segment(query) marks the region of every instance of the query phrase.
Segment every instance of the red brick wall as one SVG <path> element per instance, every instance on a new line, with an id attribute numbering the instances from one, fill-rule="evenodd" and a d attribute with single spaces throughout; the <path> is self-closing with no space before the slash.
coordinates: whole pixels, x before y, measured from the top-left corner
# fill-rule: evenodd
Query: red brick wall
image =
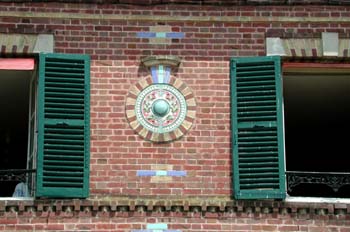
<path id="1" fill-rule="evenodd" d="M 229 95 L 228 62 L 204 61 L 184 61 L 178 72 L 177 76 L 186 82 L 195 93 L 197 102 L 197 118 L 193 127 L 184 138 L 174 142 L 165 144 L 156 144 L 145 141 L 131 130 L 125 118 L 124 107 L 125 97 L 131 85 L 141 78 L 148 75 L 148 72 L 141 67 L 138 71 L 139 61 L 127 60 L 125 61 L 99 61 L 93 62 L 92 77 L 91 113 L 92 123 L 91 145 L 92 149 L 91 156 L 91 189 L 93 195 L 107 194 L 118 195 L 190 195 L 194 196 L 201 195 L 229 195 L 231 191 L 230 164 L 230 148 Z M 150 183 L 150 178 L 136 176 L 136 170 L 152 170 L 152 166 L 158 164 L 173 165 L 174 170 L 187 170 L 187 176 L 182 178 L 174 178 L 170 183 Z M 111 63 L 110 67 L 105 63 Z"/>
<path id="2" fill-rule="evenodd" d="M 335 218 L 330 220 L 326 220 L 322 217 L 314 220 L 291 218 L 264 218 L 252 216 L 247 218 L 226 217 L 220 218 L 202 218 L 200 214 L 195 214 L 185 218 L 179 217 L 147 217 L 143 215 L 133 216 L 135 217 L 108 215 L 110 214 L 101 214 L 97 217 L 85 216 L 75 217 L 65 214 L 64 216 L 50 215 L 46 216 L 31 217 L 23 216 L 20 218 L 0 218 L 0 231 L 36 231 L 40 232 L 45 231 L 100 231 L 123 232 L 136 230 L 145 230 L 147 224 L 158 223 L 167 223 L 169 230 L 188 231 L 197 232 L 201 231 L 212 232 L 225 231 L 227 232 L 232 231 L 289 231 L 326 232 L 330 231 L 335 232 L 350 232 L 348 220 Z"/>
<path id="3" fill-rule="evenodd" d="M 47 33 L 55 35 L 55 52 L 66 53 L 81 53 L 90 54 L 92 59 L 91 68 L 91 198 L 135 197 L 153 199 L 186 199 L 191 197 L 202 198 L 219 207 L 216 198 L 230 199 L 232 192 L 231 169 L 230 118 L 229 66 L 229 58 L 233 56 L 254 56 L 265 55 L 265 37 L 272 36 L 300 38 L 321 37 L 321 32 L 338 32 L 340 37 L 350 37 L 350 22 L 343 19 L 350 16 L 350 6 L 215 6 L 168 5 L 146 6 L 114 5 L 87 5 L 52 3 L 0 3 L 0 33 Z M 144 224 L 158 222 L 169 223 L 171 229 L 186 231 L 335 231 L 343 232 L 350 231 L 348 205 L 344 210 L 345 215 L 327 211 L 327 215 L 311 216 L 307 211 L 307 216 L 291 211 L 284 216 L 272 208 L 266 215 L 259 212 L 247 213 L 237 210 L 230 215 L 225 207 L 211 215 L 205 212 L 174 215 L 171 208 L 158 215 L 154 213 L 155 209 L 151 208 L 149 212 L 134 216 L 135 212 L 115 215 L 117 208 L 104 214 L 102 208 L 96 203 L 90 203 L 93 210 L 84 215 L 84 207 L 75 207 L 72 213 L 57 209 L 52 213 L 48 213 L 36 202 L 27 204 L 35 206 L 36 213 L 28 213 L 25 206 L 20 210 L 18 204 L 7 201 L 0 210 L 0 230 L 8 231 L 15 230 L 58 230 L 73 231 L 81 230 L 126 231 L 133 229 L 145 229 Z M 145 141 L 136 134 L 129 126 L 125 116 L 125 102 L 128 91 L 132 85 L 150 73 L 141 64 L 139 59 L 149 55 L 175 55 L 182 59 L 180 66 L 173 71 L 173 75 L 183 80 L 193 91 L 197 102 L 197 115 L 193 126 L 187 135 L 177 141 L 164 144 L 156 144 Z M 136 32 L 149 31 L 150 27 L 158 25 L 171 26 L 171 31 L 185 33 L 183 39 L 172 39 L 171 44 L 152 44 L 149 39 L 138 38 Z M 173 169 L 187 171 L 187 176 L 165 181 L 152 181 L 150 177 L 136 177 L 136 170 L 153 170 L 155 165 L 170 165 Z M 74 19 L 63 17 L 53 17 L 59 13 L 69 13 Z M 317 17 L 330 17 L 330 21 L 317 22 Z M 306 21 L 291 20 L 294 17 L 306 17 Z M 17 207 L 13 213 L 10 207 L 11 203 Z M 105 203 L 109 207 L 113 207 L 113 203 Z M 116 17 L 122 15 L 129 20 Z M 97 19 L 96 15 L 100 15 L 102 19 Z M 25 15 L 32 12 L 33 16 Z"/>

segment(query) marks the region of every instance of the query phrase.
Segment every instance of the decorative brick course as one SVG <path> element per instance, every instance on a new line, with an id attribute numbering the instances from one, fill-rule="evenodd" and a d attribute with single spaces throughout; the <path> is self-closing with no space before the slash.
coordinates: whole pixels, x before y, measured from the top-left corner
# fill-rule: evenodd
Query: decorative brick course
<path id="1" fill-rule="evenodd" d="M 120 231 L 145 230 L 149 224 L 166 224 L 169 230 L 196 231 L 317 231 L 348 231 L 350 227 L 349 214 L 344 204 L 318 203 L 305 203 L 301 204 L 267 201 L 234 201 L 217 198 L 204 201 L 200 199 L 177 199 L 171 200 L 139 199 L 121 199 L 91 200 L 46 200 L 24 201 L 12 200 L 0 202 L 0 231 L 24 231 L 28 230 L 45 231 Z"/>
<path id="2" fill-rule="evenodd" d="M 306 214 L 307 218 L 314 219 L 323 216 L 331 217 L 336 216 L 347 216 L 350 212 L 348 204 L 342 203 L 315 203 L 277 202 L 272 200 L 266 201 L 253 200 L 245 201 L 236 201 L 225 198 L 214 197 L 206 199 L 196 198 L 177 198 L 169 197 L 169 199 L 143 198 L 121 198 L 106 197 L 108 198 L 81 200 L 77 199 L 69 200 L 0 200 L 0 214 L 4 216 L 26 214 L 30 215 L 46 213 L 87 213 L 126 212 L 130 213 L 139 212 L 161 213 L 164 216 L 171 212 L 176 212 L 178 217 L 182 214 L 201 212 L 203 217 L 207 216 L 212 217 L 216 214 L 225 213 L 234 214 L 232 213 L 240 214 L 240 217 L 247 217 L 254 216 L 248 214 L 269 215 L 279 215 L 278 217 L 285 215 L 289 215 L 293 217 Z M 215 217 L 221 217 L 224 215 L 217 215 Z"/>
<path id="3" fill-rule="evenodd" d="M 202 6 L 203 5 L 230 6 L 235 5 L 303 5 L 318 4 L 341 5 L 345 5 L 349 4 L 349 0 L 203 0 L 199 1 L 187 0 L 34 0 L 0 0 L 0 2 L 51 2 L 74 3 L 84 3 L 107 4 L 126 4 L 146 6 L 148 5 L 167 4 L 190 4 Z"/>

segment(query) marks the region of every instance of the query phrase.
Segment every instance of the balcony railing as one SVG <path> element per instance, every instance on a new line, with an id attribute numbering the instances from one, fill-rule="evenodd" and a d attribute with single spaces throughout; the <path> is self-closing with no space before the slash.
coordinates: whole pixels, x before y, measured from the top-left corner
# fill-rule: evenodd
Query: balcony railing
<path id="1" fill-rule="evenodd" d="M 286 172 L 287 180 L 287 190 L 288 192 L 292 192 L 294 188 L 301 184 L 320 184 L 328 186 L 336 193 L 342 187 L 346 185 L 350 185 L 350 173 L 327 172 L 312 172 L 292 171 L 288 171 Z"/>
<path id="2" fill-rule="evenodd" d="M 0 170 L 0 182 L 8 181 L 12 181 L 25 182 L 28 180 L 29 176 L 29 174 L 35 173 L 36 170 L 34 169 L 7 169 L 3 170 Z"/>

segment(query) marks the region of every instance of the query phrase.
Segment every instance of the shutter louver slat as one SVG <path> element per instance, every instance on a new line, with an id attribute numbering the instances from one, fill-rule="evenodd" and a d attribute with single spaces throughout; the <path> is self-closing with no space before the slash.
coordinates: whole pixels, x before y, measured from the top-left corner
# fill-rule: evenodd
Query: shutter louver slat
<path id="1" fill-rule="evenodd" d="M 84 141 L 79 141 L 81 142 L 77 141 L 64 139 L 56 138 L 51 138 L 53 139 L 48 138 L 45 140 L 51 144 L 59 144 L 63 143 L 69 145 L 84 145 Z"/>
<path id="2" fill-rule="evenodd" d="M 42 100 L 39 112 L 42 115 L 39 118 L 39 131 L 40 145 L 38 146 L 40 155 L 39 159 L 40 165 L 38 165 L 39 172 L 38 179 L 38 196 L 65 197 L 87 197 L 88 193 L 89 161 L 89 56 L 81 55 L 49 54 L 41 54 L 39 85 Z"/>
<path id="3" fill-rule="evenodd" d="M 56 165 L 47 165 L 49 166 L 45 167 L 45 171 L 49 171 L 45 174 L 51 174 L 50 170 L 51 171 L 56 171 L 58 170 L 59 175 L 64 176 L 62 175 L 66 176 L 67 171 L 69 171 L 73 173 L 77 173 L 80 171 L 77 171 L 76 167 L 72 166 L 67 166 L 69 165 L 64 166 Z M 46 188 L 46 184 L 45 182 L 45 186 Z M 54 194 L 58 194 L 60 193 L 56 193 Z"/>
<path id="4" fill-rule="evenodd" d="M 237 82 L 237 87 L 246 87 L 250 86 L 263 85 L 274 85 L 274 81 L 273 80 L 269 80 L 263 81 L 263 80 L 261 81 L 252 81 L 246 82 L 248 81 L 242 82 Z"/>
<path id="5" fill-rule="evenodd" d="M 239 58 L 231 60 L 231 80 L 233 120 L 232 128 L 233 136 L 234 156 L 233 160 L 235 196 L 239 199 L 260 198 L 281 198 L 285 197 L 283 171 L 283 148 L 281 145 L 281 127 L 279 126 L 282 121 L 281 115 L 279 82 L 279 57 L 256 57 L 254 58 Z"/>
<path id="6" fill-rule="evenodd" d="M 80 100 L 82 99 L 77 99 L 66 97 L 68 98 L 61 98 L 51 97 L 47 96 L 47 100 L 49 104 L 56 103 L 62 103 L 79 104 L 84 104 L 84 101 Z"/>
<path id="7" fill-rule="evenodd" d="M 75 91 L 83 92 L 82 89 L 84 86 L 83 84 L 77 83 L 71 82 L 73 83 L 66 83 L 68 82 L 63 83 L 50 81 L 51 82 L 47 81 L 47 85 L 45 86 L 49 87 L 58 88 L 71 89 L 72 91 L 77 90 Z"/>
<path id="8" fill-rule="evenodd" d="M 66 108 L 79 109 L 83 109 L 84 107 L 84 105 L 82 104 L 72 102 L 70 103 L 65 103 L 64 106 Z M 46 105 L 48 107 L 57 108 L 63 105 L 62 104 L 62 103 L 53 102 L 50 100 L 49 99 Z"/>
<path id="9" fill-rule="evenodd" d="M 274 76 L 274 74 L 273 69 L 269 70 L 256 71 L 247 69 L 243 71 L 241 71 L 238 69 L 236 70 L 239 71 L 239 72 L 237 76 L 239 79 L 239 77 L 243 77 L 248 78 L 245 80 L 252 80 L 254 78 L 262 76 L 265 77 L 270 77 L 270 78 Z"/>
<path id="10" fill-rule="evenodd" d="M 273 81 L 274 79 L 274 77 L 270 75 L 263 75 L 261 76 L 245 76 L 243 80 L 242 79 L 238 79 L 237 82 L 238 85 L 245 84 L 249 84 L 257 81 L 259 82 L 260 80 L 265 81 Z"/>
<path id="11" fill-rule="evenodd" d="M 59 154 L 72 155 L 83 155 L 83 153 L 79 151 L 74 151 L 55 149 L 57 150 L 53 149 L 49 149 L 51 150 L 47 150 L 46 153 L 49 154 L 54 154 L 61 155 Z"/>
<path id="12" fill-rule="evenodd" d="M 79 88 L 75 88 L 63 87 L 65 88 L 55 85 L 47 85 L 47 88 L 46 86 L 45 91 L 49 93 L 50 92 L 58 93 L 57 92 L 70 93 L 77 94 L 75 93 L 81 94 L 79 95 L 83 97 L 84 91 L 83 92 L 80 87 L 80 90 Z"/>
<path id="13" fill-rule="evenodd" d="M 250 184 L 255 183 L 259 184 L 260 183 L 264 183 L 268 182 L 272 184 L 274 184 L 272 183 L 278 184 L 279 180 L 278 178 L 251 178 L 247 180 L 243 179 L 242 179 L 241 183 L 243 184 L 252 185 Z"/>
<path id="14" fill-rule="evenodd" d="M 236 102 L 239 104 L 247 104 L 251 103 L 252 104 L 262 102 L 260 103 L 268 102 L 272 102 L 270 101 L 275 100 L 274 96 L 247 96 L 243 97 L 241 96 L 239 100 Z"/>
<path id="15" fill-rule="evenodd" d="M 268 173 L 270 172 L 266 172 L 262 173 L 241 173 L 240 176 L 242 179 L 246 178 L 250 179 L 254 178 L 267 177 L 274 177 L 275 175 L 276 174 L 272 172 Z"/>
<path id="16" fill-rule="evenodd" d="M 270 65 L 266 63 L 261 64 L 257 63 L 254 63 L 256 64 L 242 66 L 238 66 L 237 69 L 239 71 L 239 75 L 240 74 L 245 71 L 253 72 L 255 71 L 268 70 L 270 71 L 274 69 L 274 65 L 273 64 L 271 65 L 270 63 Z"/>
<path id="17" fill-rule="evenodd" d="M 62 174 L 63 172 L 65 175 L 66 176 L 82 176 L 83 174 L 83 172 L 77 172 L 61 171 L 47 171 L 47 173 L 51 174 L 53 176 L 57 176 Z"/>
<path id="18" fill-rule="evenodd" d="M 255 91 L 270 90 L 274 90 L 275 86 L 273 85 L 266 85 L 258 86 L 250 85 L 252 86 L 237 87 L 238 92 L 248 92 Z"/>
<path id="19" fill-rule="evenodd" d="M 55 97 L 59 99 L 60 98 L 67 99 L 67 100 L 71 98 L 80 98 L 78 99 L 74 99 L 77 100 L 81 100 L 79 101 L 83 102 L 82 100 L 84 96 L 83 94 L 61 92 L 57 91 L 58 92 L 49 92 L 45 95 L 48 97 Z"/>
<path id="20" fill-rule="evenodd" d="M 244 157 L 244 156 L 240 158 L 240 161 L 243 163 L 248 162 L 246 163 L 256 162 L 271 161 L 278 161 L 278 159 L 274 156 L 270 157 L 266 156 L 262 157 Z"/>
<path id="21" fill-rule="evenodd" d="M 56 182 L 51 182 L 44 178 L 45 182 L 46 182 L 45 187 L 58 188 L 80 188 L 83 186 L 79 183 L 69 182 L 62 182 L 64 181 Z"/>
<path id="22" fill-rule="evenodd" d="M 84 65 L 84 61 L 81 61 L 77 60 L 73 63 L 68 60 L 67 60 L 60 58 L 54 59 L 56 58 L 50 57 L 51 58 L 46 61 L 47 66 L 52 68 L 54 69 L 58 69 L 62 68 L 66 70 L 69 70 L 69 68 L 75 68 L 84 69 L 85 63 Z"/>
<path id="23" fill-rule="evenodd" d="M 60 70 L 56 70 L 56 72 L 48 72 L 45 74 L 49 77 L 65 77 L 70 80 L 72 78 L 70 77 L 84 78 L 83 74 L 79 73 L 71 73 L 57 72 Z"/>
<path id="24" fill-rule="evenodd" d="M 249 106 L 241 106 L 243 107 L 238 106 L 237 108 L 238 112 L 242 112 L 249 111 L 247 112 L 254 111 L 252 112 L 256 111 L 260 111 L 269 110 L 271 111 L 275 109 L 275 107 L 273 104 L 272 106 L 268 105 L 255 105 L 251 106 L 247 105 Z"/>
<path id="25" fill-rule="evenodd" d="M 271 159 L 271 155 L 273 159 L 277 159 L 276 154 L 277 156 L 277 152 L 273 152 L 269 151 L 267 152 L 251 152 L 247 153 L 241 152 L 242 155 L 241 155 L 243 160 L 248 159 L 252 159 L 252 160 L 260 158 L 262 160 L 264 160 L 266 158 Z"/>
<path id="26" fill-rule="evenodd" d="M 260 96 L 262 95 L 266 97 L 266 95 L 274 96 L 277 93 L 273 90 L 262 90 L 264 89 L 257 91 L 241 91 L 237 92 L 237 96 L 239 97 L 244 96 L 242 97 L 247 96 Z"/>
<path id="27" fill-rule="evenodd" d="M 78 84 L 82 83 L 83 85 L 84 81 L 83 79 L 74 79 L 68 78 L 58 77 L 60 78 L 54 77 L 47 77 L 47 79 L 46 77 L 47 81 L 58 83 L 63 83 L 63 84 L 67 82 L 68 81 L 72 83 L 76 83 Z"/>

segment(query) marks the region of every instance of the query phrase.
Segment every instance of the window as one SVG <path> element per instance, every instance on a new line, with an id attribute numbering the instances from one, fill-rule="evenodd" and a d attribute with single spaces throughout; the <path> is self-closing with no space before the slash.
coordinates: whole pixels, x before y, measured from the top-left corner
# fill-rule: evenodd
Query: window
<path id="1" fill-rule="evenodd" d="M 284 64 L 283 83 L 284 114 L 286 161 L 288 195 L 297 196 L 338 197 L 350 197 L 350 168 L 346 161 L 348 154 L 348 137 L 346 133 L 350 128 L 347 122 L 350 117 L 350 85 L 349 70 L 347 71 L 346 67 L 340 68 L 333 68 L 336 65 L 318 64 L 307 64 L 307 67 L 292 68 L 293 63 L 289 64 Z M 317 70 L 312 66 L 319 66 Z"/>
<path id="2" fill-rule="evenodd" d="M 334 197 L 350 197 L 350 169 L 346 163 L 347 147 L 347 136 L 342 132 L 348 130 L 347 120 L 350 115 L 350 79 L 346 73 L 333 70 L 331 65 L 326 70 L 324 64 L 313 69 L 311 64 L 303 64 L 303 68 L 284 65 L 283 76 L 281 70 L 279 57 L 255 57 L 251 58 L 236 58 L 231 60 L 232 125 L 234 182 L 235 198 L 284 198 L 287 194 L 297 196 Z"/>
<path id="3" fill-rule="evenodd" d="M 29 96 L 31 79 L 33 78 L 33 71 L 1 70 L 0 73 L 0 105 L 2 113 L 0 115 L 0 152 L 1 156 L 0 169 L 4 170 L 13 169 L 22 170 L 27 168 L 27 154 L 28 132 L 28 120 Z M 2 183 L 2 187 L 0 189 L 0 196 L 11 196 L 13 193 L 16 185 L 18 181 L 6 181 L 6 183 Z M 4 175 L 16 174 L 15 173 L 1 173 Z M 16 175 L 22 174 L 17 172 Z"/>
<path id="4" fill-rule="evenodd" d="M 1 92 L 1 106 L 6 114 L 2 114 L 0 126 L 6 129 L 0 130 L 1 141 L 3 149 L 2 153 L 7 155 L 1 157 L 0 178 L 2 186 L 1 197 L 12 195 L 18 182 L 23 182 L 28 187 L 31 196 L 40 197 L 87 197 L 89 191 L 88 187 L 89 183 L 89 82 L 90 68 L 89 57 L 85 55 L 51 54 L 40 54 L 36 71 L 0 71 L 0 86 L 5 90 Z M 4 176 L 20 176 L 24 178 L 4 178 Z M 5 165 L 6 161 L 10 165 Z"/>

